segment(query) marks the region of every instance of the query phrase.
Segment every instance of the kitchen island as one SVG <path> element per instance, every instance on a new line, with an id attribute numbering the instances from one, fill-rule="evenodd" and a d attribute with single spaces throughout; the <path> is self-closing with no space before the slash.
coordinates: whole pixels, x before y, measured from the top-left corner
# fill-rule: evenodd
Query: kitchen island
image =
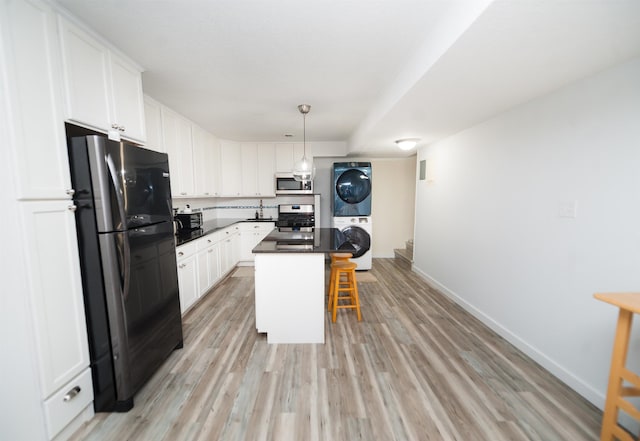
<path id="1" fill-rule="evenodd" d="M 313 232 L 282 232 L 274 230 L 253 249 L 255 256 L 255 302 L 256 328 L 258 332 L 267 334 L 267 343 L 324 343 L 325 303 L 325 254 L 335 252 L 354 252 L 354 248 L 339 230 L 331 228 L 318 228 Z"/>

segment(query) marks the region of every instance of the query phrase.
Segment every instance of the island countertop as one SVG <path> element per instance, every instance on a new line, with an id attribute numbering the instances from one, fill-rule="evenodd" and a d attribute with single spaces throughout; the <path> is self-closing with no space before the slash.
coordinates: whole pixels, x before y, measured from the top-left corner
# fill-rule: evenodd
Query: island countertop
<path id="1" fill-rule="evenodd" d="M 348 252 L 355 252 L 356 250 L 343 233 L 334 228 L 316 228 L 314 232 L 281 232 L 277 230 L 273 231 L 267 236 L 253 249 L 253 253 L 317 253 Z"/>

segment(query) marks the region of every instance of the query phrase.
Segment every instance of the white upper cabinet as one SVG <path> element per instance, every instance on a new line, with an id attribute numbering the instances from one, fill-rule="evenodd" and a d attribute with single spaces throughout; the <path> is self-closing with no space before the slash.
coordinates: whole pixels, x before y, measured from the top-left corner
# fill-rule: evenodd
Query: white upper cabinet
<path id="1" fill-rule="evenodd" d="M 221 142 L 221 196 L 233 197 L 242 196 L 242 173 L 241 150 L 239 143 L 225 140 Z"/>
<path id="2" fill-rule="evenodd" d="M 257 195 L 263 197 L 275 196 L 275 145 L 265 143 L 263 144 L 258 144 L 257 153 Z"/>
<path id="3" fill-rule="evenodd" d="M 8 100 L 14 140 L 5 140 L 5 144 L 16 146 L 14 153 L 16 171 L 17 197 L 21 199 L 70 199 L 70 178 L 65 134 L 63 124 L 59 45 L 57 39 L 57 29 L 56 16 L 47 3 L 36 1 L 13 1 L 0 4 L 0 40 L 4 47 L 5 63 L 0 63 L 0 74 L 4 74 L 10 87 L 4 90 L 8 93 L 0 101 Z"/>
<path id="4" fill-rule="evenodd" d="M 145 122 L 147 141 L 145 146 L 146 148 L 160 152 L 164 152 L 163 142 L 161 109 L 162 105 L 158 102 L 147 96 L 144 96 L 144 106 Z"/>
<path id="5" fill-rule="evenodd" d="M 169 157 L 171 188 L 173 197 L 179 197 L 194 196 L 194 185 L 192 141 L 191 125 L 190 121 L 173 111 L 163 106 L 161 110 L 162 120 L 162 124 L 163 142 L 164 148 Z"/>
<path id="6" fill-rule="evenodd" d="M 60 17 L 59 22 L 62 51 L 63 72 L 66 98 L 66 118 L 71 121 L 86 125 L 102 131 L 114 130 L 126 138 L 138 141 L 144 141 L 145 137 L 143 96 L 140 71 L 131 63 L 118 56 L 89 34 L 64 18 Z"/>
<path id="7" fill-rule="evenodd" d="M 114 52 L 109 52 L 112 91 L 111 96 L 113 102 L 112 107 L 111 128 L 117 128 L 126 137 L 134 140 L 145 141 L 146 137 L 145 129 L 144 106 L 141 72 L 134 66 L 123 58 L 118 56 Z"/>
<path id="8" fill-rule="evenodd" d="M 194 172 L 195 182 L 195 194 L 201 196 L 210 197 L 219 195 L 219 177 L 220 149 L 218 140 L 211 134 L 198 126 L 192 125 L 193 143 Z"/>
<path id="9" fill-rule="evenodd" d="M 257 159 L 258 147 L 256 143 L 243 143 L 240 145 L 241 157 L 242 195 L 247 196 L 256 196 L 258 193 L 258 182 L 257 184 L 258 166 Z"/>
<path id="10" fill-rule="evenodd" d="M 302 159 L 304 152 L 304 145 L 301 143 L 281 143 L 275 145 L 275 157 L 276 163 L 275 165 L 277 173 L 289 173 L 293 171 L 294 165 L 296 162 Z M 312 154 L 307 143 L 307 157 L 311 160 Z"/>
<path id="11" fill-rule="evenodd" d="M 275 196 L 274 173 L 275 175 L 275 145 L 267 143 L 243 143 L 241 146 L 241 160 L 242 164 L 241 168 L 242 178 L 242 195 L 248 197 L 255 196 L 260 197 Z"/>

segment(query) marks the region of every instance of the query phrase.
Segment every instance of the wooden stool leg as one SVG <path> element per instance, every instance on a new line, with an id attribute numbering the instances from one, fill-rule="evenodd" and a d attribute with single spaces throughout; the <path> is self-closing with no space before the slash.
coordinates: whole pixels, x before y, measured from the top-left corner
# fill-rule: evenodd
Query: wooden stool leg
<path id="1" fill-rule="evenodd" d="M 619 313 L 613 351 L 612 355 L 609 379 L 600 440 L 603 441 L 613 441 L 614 437 L 614 428 L 617 427 L 618 411 L 618 401 L 621 396 L 621 391 L 623 382 L 622 377 L 622 371 L 625 366 L 632 322 L 632 312 L 621 308 Z"/>
<path id="2" fill-rule="evenodd" d="M 355 276 L 355 270 L 352 270 L 351 273 L 352 277 L 353 289 L 352 294 L 357 313 L 357 320 L 361 322 L 361 314 L 360 307 L 359 296 L 356 277 Z"/>
<path id="3" fill-rule="evenodd" d="M 341 273 L 339 269 L 336 270 L 335 278 L 333 288 L 333 295 L 332 318 L 332 322 L 336 323 L 337 316 L 338 302 L 339 292 L 339 288 Z"/>
<path id="4" fill-rule="evenodd" d="M 328 311 L 332 311 L 332 305 L 334 293 L 335 270 L 332 266 L 331 267 L 330 275 L 329 290 L 328 300 L 327 305 Z"/>

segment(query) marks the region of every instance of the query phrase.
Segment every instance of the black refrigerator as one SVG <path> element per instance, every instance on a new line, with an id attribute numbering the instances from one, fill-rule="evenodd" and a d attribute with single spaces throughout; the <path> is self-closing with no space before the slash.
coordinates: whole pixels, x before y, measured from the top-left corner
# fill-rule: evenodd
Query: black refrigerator
<path id="1" fill-rule="evenodd" d="M 103 136 L 68 136 L 68 144 L 72 181 L 75 192 L 76 218 L 94 391 L 94 407 L 96 411 L 127 411 L 133 408 L 133 396 L 176 348 L 181 348 L 183 340 L 177 274 L 168 160 L 167 155 L 122 142 L 112 141 Z"/>

